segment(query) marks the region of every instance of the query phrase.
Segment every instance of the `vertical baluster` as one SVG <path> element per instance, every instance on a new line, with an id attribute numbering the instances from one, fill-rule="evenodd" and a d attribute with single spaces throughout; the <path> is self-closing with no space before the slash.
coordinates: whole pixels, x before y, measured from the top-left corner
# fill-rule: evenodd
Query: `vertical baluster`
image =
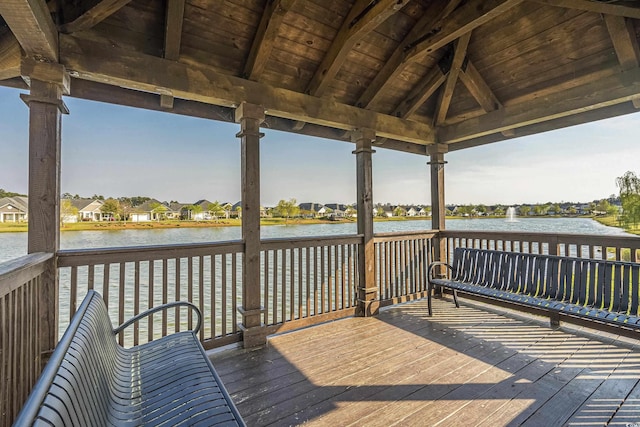
<path id="1" fill-rule="evenodd" d="M 69 319 L 69 323 L 77 310 L 77 295 L 78 279 L 78 275 L 77 266 L 71 267 L 70 284 L 70 296 Z"/>
<path id="2" fill-rule="evenodd" d="M 155 274 L 155 261 L 151 259 L 148 263 L 148 303 L 146 307 L 151 308 L 155 306 L 154 299 L 154 290 L 155 282 L 154 284 Z M 148 342 L 153 341 L 154 334 L 153 329 L 154 323 L 153 314 L 148 317 L 148 336 L 147 338 Z M 107 269 L 109 265 L 105 265 L 105 269 Z M 107 275 L 106 271 L 104 275 Z"/>
<path id="3" fill-rule="evenodd" d="M 311 264 L 310 259 L 311 261 L 312 247 L 307 247 L 306 250 L 306 255 L 305 259 L 306 267 L 306 317 L 311 317 L 311 273 L 310 268 Z"/>
<path id="4" fill-rule="evenodd" d="M 391 293 L 392 273 L 392 243 L 388 241 L 384 242 L 385 270 L 385 286 L 384 284 L 385 291 L 383 297 L 381 294 L 381 299 L 386 299 L 390 298 Z"/>
<path id="5" fill-rule="evenodd" d="M 221 326 L 222 330 L 221 333 L 223 337 L 227 335 L 227 315 L 228 307 L 229 303 L 227 299 L 227 253 L 221 255 L 221 289 L 222 293 L 221 298 Z"/>
<path id="6" fill-rule="evenodd" d="M 237 310 L 236 308 L 238 304 L 237 299 L 237 289 L 238 285 L 237 276 L 237 253 L 233 252 L 231 255 L 232 279 L 231 277 L 232 285 L 232 303 L 230 309 L 231 309 L 232 323 L 231 328 L 233 333 L 237 333 Z"/>
<path id="7" fill-rule="evenodd" d="M 102 296 L 104 301 L 108 311 L 109 309 L 109 302 L 110 270 L 111 264 L 105 263 L 107 264 L 104 264 Z"/>
<path id="8" fill-rule="evenodd" d="M 328 312 L 334 311 L 334 295 L 335 277 L 335 273 L 333 256 L 333 252 L 334 246 L 327 246 L 327 263 L 328 261 L 327 270 L 327 292 Z"/>
<path id="9" fill-rule="evenodd" d="M 175 282 L 174 301 L 180 301 L 181 297 L 181 258 L 177 257 L 174 259 L 175 265 Z M 174 322 L 174 331 L 179 333 L 180 329 L 180 307 L 175 307 L 174 314 L 175 317 Z"/>
<path id="10" fill-rule="evenodd" d="M 346 282 L 345 284 L 346 279 L 345 274 L 346 270 L 345 253 L 345 249 L 346 249 L 345 245 L 340 245 L 338 249 L 340 254 L 340 263 L 341 267 L 340 271 L 341 279 L 341 309 L 346 308 L 345 302 L 346 304 L 345 292 Z"/>
<path id="11" fill-rule="evenodd" d="M 211 337 L 214 338 L 217 336 L 216 325 L 216 321 L 218 310 L 216 304 L 216 299 L 217 289 L 218 285 L 216 275 L 216 267 L 217 259 L 216 255 L 210 255 L 210 304 L 211 314 L 210 321 Z"/>
<path id="12" fill-rule="evenodd" d="M 119 286 L 118 291 L 119 295 L 118 308 L 118 324 L 124 323 L 125 313 L 125 268 L 126 264 L 122 261 L 119 265 Z M 124 346 L 124 331 L 119 334 L 119 344 Z"/>
<path id="13" fill-rule="evenodd" d="M 321 282 L 320 280 L 321 286 L 321 311 L 322 313 L 326 313 L 326 301 L 325 294 L 326 296 L 325 289 L 325 277 L 326 279 L 325 272 L 325 248 L 323 245 L 320 250 L 321 250 Z"/>
<path id="14" fill-rule="evenodd" d="M 187 259 L 187 300 L 192 303 L 195 303 L 193 292 L 193 257 L 189 256 Z M 187 321 L 188 329 L 192 331 L 193 327 L 192 310 L 187 309 Z"/>
<path id="15" fill-rule="evenodd" d="M 269 250 L 262 250 L 263 258 L 263 305 L 264 309 L 263 316 L 263 322 L 266 326 L 270 324 L 268 319 L 269 315 L 269 295 L 270 297 L 269 288 Z"/>
<path id="16" fill-rule="evenodd" d="M 273 251 L 273 260 L 272 283 L 272 288 L 273 292 L 272 299 L 272 323 L 277 325 L 278 321 L 278 285 L 277 287 L 278 279 L 278 251 L 277 249 Z"/>
<path id="17" fill-rule="evenodd" d="M 95 269 L 96 266 L 92 264 L 87 265 L 88 271 L 88 279 L 87 284 L 88 290 L 92 290 L 94 289 L 94 285 Z"/>
<path id="18" fill-rule="evenodd" d="M 162 262 L 162 304 L 168 304 L 168 265 L 169 259 L 166 258 L 161 260 Z M 167 310 L 162 310 L 162 336 L 166 336 L 168 332 L 168 315 Z"/>
<path id="19" fill-rule="evenodd" d="M 393 295 L 390 297 L 397 297 L 400 295 L 401 277 L 402 272 L 401 269 L 401 247 L 399 241 L 394 241 L 394 256 L 395 254 L 394 263 L 394 286 L 395 290 Z"/>
<path id="20" fill-rule="evenodd" d="M 313 259 L 314 265 L 314 315 L 319 315 L 319 300 L 318 296 L 319 272 L 319 267 L 320 257 L 318 251 L 319 247 L 317 245 L 314 249 Z"/>
<path id="21" fill-rule="evenodd" d="M 297 248 L 298 266 L 298 272 L 297 276 L 298 286 L 297 285 L 298 291 L 298 318 L 301 319 L 303 318 L 303 288 L 304 284 L 303 277 L 303 252 L 304 248 Z"/>
<path id="22" fill-rule="evenodd" d="M 282 248 L 282 264 L 281 277 L 282 281 L 281 286 L 281 319 L 282 323 L 286 322 L 287 318 L 287 297 L 286 295 L 287 291 L 286 280 L 287 250 Z"/>
<path id="23" fill-rule="evenodd" d="M 135 265 L 135 269 L 134 273 L 135 277 L 134 286 L 134 311 L 133 316 L 139 314 L 140 296 L 140 262 L 136 260 Z M 134 345 L 139 345 L 139 322 L 137 322 L 133 325 Z"/>
<path id="24" fill-rule="evenodd" d="M 199 269 L 198 271 L 199 275 L 198 282 L 198 304 L 202 317 L 202 325 L 199 333 L 200 341 L 204 341 L 205 337 L 205 329 L 206 327 L 204 322 L 206 317 L 205 306 L 204 302 L 205 300 L 204 277 L 204 269 L 205 257 L 201 255 L 198 258 Z"/>

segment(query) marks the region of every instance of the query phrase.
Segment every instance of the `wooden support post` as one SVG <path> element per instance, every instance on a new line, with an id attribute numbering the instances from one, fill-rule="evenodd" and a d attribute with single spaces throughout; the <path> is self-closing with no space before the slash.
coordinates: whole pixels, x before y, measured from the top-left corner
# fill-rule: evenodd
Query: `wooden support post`
<path id="1" fill-rule="evenodd" d="M 28 230 L 28 253 L 45 252 L 54 254 L 59 250 L 60 190 L 61 122 L 61 114 L 69 112 L 62 100 L 63 93 L 68 93 L 69 85 L 69 77 L 64 67 L 58 64 L 39 62 L 29 59 L 24 59 L 21 65 L 21 74 L 30 81 L 30 95 L 20 95 L 29 108 L 29 137 Z M 55 258 L 52 258 L 43 276 L 40 293 L 38 297 L 39 323 L 38 327 L 41 367 L 46 363 L 58 340 L 58 284 Z"/>
<path id="2" fill-rule="evenodd" d="M 241 126 L 241 130 L 236 136 L 241 138 L 241 163 L 242 177 L 241 181 L 242 203 L 242 236 L 244 244 L 242 294 L 242 306 L 238 308 L 243 320 L 240 327 L 243 332 L 243 342 L 245 348 L 257 347 L 266 344 L 266 332 L 261 320 L 263 309 L 260 296 L 260 245 L 260 152 L 259 147 L 260 139 L 263 135 L 260 131 L 260 125 L 265 119 L 264 107 L 258 105 L 243 103 L 235 110 L 235 119 Z"/>
<path id="3" fill-rule="evenodd" d="M 373 199 L 372 176 L 372 143 L 375 139 L 375 131 L 371 129 L 363 129 L 352 132 L 352 140 L 356 145 L 356 150 L 352 153 L 356 154 L 357 194 L 357 232 L 364 237 L 363 244 L 358 247 L 358 272 L 359 276 L 358 293 L 358 300 L 356 315 L 361 317 L 377 315 L 379 308 L 377 289 L 375 282 L 375 252 L 373 236 Z"/>
<path id="4" fill-rule="evenodd" d="M 444 155 L 448 150 L 447 144 L 435 144 L 428 147 L 428 153 L 431 159 L 429 163 L 430 167 L 431 187 L 432 223 L 432 229 L 440 231 L 445 230 L 445 215 L 444 166 L 446 163 L 444 159 Z M 433 261 L 446 261 L 446 240 L 441 238 L 439 234 L 434 240 Z M 443 274 L 444 270 L 442 268 L 439 275 Z"/>

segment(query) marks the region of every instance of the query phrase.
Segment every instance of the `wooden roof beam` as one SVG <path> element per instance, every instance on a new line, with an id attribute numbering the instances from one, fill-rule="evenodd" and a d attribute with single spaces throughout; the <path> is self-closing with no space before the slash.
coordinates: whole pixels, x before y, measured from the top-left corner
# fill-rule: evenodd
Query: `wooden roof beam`
<path id="1" fill-rule="evenodd" d="M 450 43 L 510 9 L 520 4 L 524 0 L 471 0 L 464 4 L 453 12 L 438 31 L 434 33 L 427 33 L 410 44 L 406 52 L 405 59 L 406 62 L 416 61 Z"/>
<path id="2" fill-rule="evenodd" d="M 374 79 L 367 87 L 356 104 L 364 108 L 368 108 L 372 106 L 383 92 L 385 86 L 404 70 L 405 63 L 403 63 L 404 55 L 404 51 L 419 35 L 436 27 L 442 19 L 446 18 L 459 4 L 462 0 L 434 0 L 421 18 L 402 41 L 399 46 L 385 63 Z"/>
<path id="3" fill-rule="evenodd" d="M 634 28 L 632 21 L 623 17 L 611 15 L 604 15 L 605 22 L 611 38 L 618 60 L 623 71 L 629 70 L 640 67 L 640 51 Z M 640 98 L 634 98 L 632 101 L 635 108 L 640 108 Z"/>
<path id="4" fill-rule="evenodd" d="M 20 71 L 21 57 L 22 55 L 20 46 L 16 38 L 10 32 L 0 39 L 0 80 L 8 79 L 20 76 Z"/>
<path id="5" fill-rule="evenodd" d="M 132 0 L 86 0 L 82 2 L 77 10 L 63 9 L 63 12 L 71 13 L 71 17 L 65 17 L 65 24 L 60 26 L 60 31 L 64 33 L 71 33 L 86 30 L 92 28 L 96 25 L 116 12 L 129 3 Z"/>
<path id="6" fill-rule="evenodd" d="M 459 78 L 472 95 L 481 106 L 485 112 L 490 112 L 498 109 L 502 107 L 502 105 L 474 65 L 471 60 L 467 60 L 466 66 L 462 68 L 460 73 Z"/>
<path id="7" fill-rule="evenodd" d="M 560 7 L 610 15 L 632 18 L 636 19 L 640 19 L 640 5 L 634 1 L 622 1 L 612 2 L 588 0 L 531 0 L 537 3 L 551 6 Z"/>
<path id="8" fill-rule="evenodd" d="M 334 40 L 308 86 L 307 93 L 316 96 L 322 96 L 330 83 L 336 75 L 346 59 L 348 54 L 359 40 L 372 31 L 392 15 L 402 9 L 410 1 L 406 0 L 357 0 L 347 16 Z"/>
<path id="9" fill-rule="evenodd" d="M 297 0 L 269 0 L 262 15 L 252 46 L 244 67 L 243 76 L 249 80 L 258 81 L 260 76 L 263 72 L 272 50 L 280 27 L 286 14 L 294 5 Z"/>
<path id="10" fill-rule="evenodd" d="M 61 61 L 74 77 L 155 93 L 170 93 L 180 98 L 228 107 L 235 107 L 243 101 L 264 106 L 268 115 L 311 123 L 343 130 L 352 130 L 358 128 L 373 128 L 379 136 L 424 145 L 434 143 L 434 129 L 427 124 L 403 119 L 308 95 L 220 73 L 209 67 L 184 64 L 92 41 L 61 35 Z"/>
<path id="11" fill-rule="evenodd" d="M 180 53 L 184 16 L 185 0 L 167 0 L 166 6 L 165 23 L 164 57 L 169 60 L 176 61 L 180 58 Z M 173 96 L 168 94 L 161 94 L 160 103 L 163 108 L 169 109 L 173 108 Z"/>
<path id="12" fill-rule="evenodd" d="M 394 111 L 392 115 L 403 118 L 408 118 L 418 110 L 437 90 L 445 81 L 447 78 L 448 73 L 443 71 L 440 65 L 436 65 L 421 81 L 409 94 Z"/>
<path id="13" fill-rule="evenodd" d="M 43 59 L 48 61 L 57 62 L 58 58 L 58 33 L 47 6 L 44 0 L 2 0 L 0 3 L 0 13 L 17 39 L 20 45 L 27 55 L 39 59 Z"/>
<path id="14" fill-rule="evenodd" d="M 86 80 L 74 79 L 71 89 L 71 97 L 125 106 L 169 113 L 225 122 L 234 123 L 235 109 L 176 98 L 174 108 L 169 111 L 162 109 L 158 103 L 158 96 L 151 93 L 122 88 Z M 304 134 L 325 139 L 351 142 L 350 134 L 348 135 L 343 131 L 315 125 L 309 125 L 305 127 Z M 425 155 L 427 146 L 392 140 L 387 140 L 383 147 L 390 149 L 404 152 Z M 268 129 L 294 133 L 298 132 L 293 128 L 295 122 L 277 117 L 267 116 L 261 127 Z M 0 82 L 1 86 L 7 82 Z"/>
<path id="15" fill-rule="evenodd" d="M 466 57 L 467 49 L 471 36 L 471 32 L 468 32 L 460 37 L 456 42 L 453 60 L 451 64 L 451 68 L 448 74 L 446 82 L 444 87 L 440 93 L 439 101 L 436 107 L 436 112 L 434 116 L 434 122 L 437 126 L 445 121 L 455 87 L 458 81 L 458 77 L 460 73 L 463 63 Z"/>
<path id="16" fill-rule="evenodd" d="M 454 143 L 471 140 L 495 133 L 556 119 L 564 118 L 587 111 L 593 110 L 627 102 L 640 95 L 640 68 L 637 68 L 543 97 L 527 102 L 506 106 L 490 113 L 440 128 L 438 132 L 439 141 L 443 143 Z"/>

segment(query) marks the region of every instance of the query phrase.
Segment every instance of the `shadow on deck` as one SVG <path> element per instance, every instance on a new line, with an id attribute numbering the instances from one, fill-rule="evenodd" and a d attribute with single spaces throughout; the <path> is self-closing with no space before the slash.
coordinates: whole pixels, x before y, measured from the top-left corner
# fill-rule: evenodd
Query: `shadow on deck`
<path id="1" fill-rule="evenodd" d="M 457 425 L 474 426 L 523 425 L 538 426 L 577 425 L 627 425 L 640 422 L 640 342 L 584 329 L 565 327 L 551 330 L 542 319 L 467 301 L 457 311 L 448 299 L 434 301 L 434 318 L 427 318 L 425 301 L 395 306 L 372 318 L 349 318 L 270 338 L 268 347 L 255 351 L 227 350 L 211 355 L 212 360 L 248 425 L 296 425 L 304 423 L 321 426 Z"/>

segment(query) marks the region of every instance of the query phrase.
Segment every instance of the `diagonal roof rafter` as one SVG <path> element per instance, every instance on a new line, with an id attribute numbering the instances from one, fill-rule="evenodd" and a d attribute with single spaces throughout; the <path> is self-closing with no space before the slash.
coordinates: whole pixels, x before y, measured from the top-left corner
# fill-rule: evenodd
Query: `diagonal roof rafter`
<path id="1" fill-rule="evenodd" d="M 322 96 L 330 83 L 336 75 L 346 59 L 348 54 L 358 41 L 408 4 L 409 0 L 380 0 L 376 1 L 366 0 L 357 0 L 346 17 L 339 31 L 324 58 L 310 82 L 307 88 L 307 93 L 316 96 Z"/>
<path id="2" fill-rule="evenodd" d="M 295 4 L 296 0 L 269 0 L 266 5 L 252 45 L 244 67 L 243 76 L 249 80 L 258 81 L 265 67 L 270 55 L 277 37 L 278 31 L 283 21 L 286 14 Z"/>
<path id="3" fill-rule="evenodd" d="M 363 108 L 369 108 L 374 104 L 384 91 L 387 84 L 403 71 L 406 64 L 403 62 L 404 56 L 404 50 L 422 33 L 426 31 L 431 31 L 458 6 L 461 0 L 452 0 L 448 1 L 440 0 L 435 0 L 425 12 L 421 18 L 408 33 L 377 75 L 360 97 L 356 104 Z"/>
<path id="4" fill-rule="evenodd" d="M 467 54 L 467 50 L 471 36 L 471 32 L 468 32 L 460 37 L 455 44 L 454 54 L 450 69 L 444 86 L 441 90 L 438 102 L 434 116 L 434 124 L 438 125 L 444 122 L 446 118 L 453 95 L 454 90 L 457 83 L 459 75 Z"/>
<path id="5" fill-rule="evenodd" d="M 72 17 L 65 18 L 65 23 L 60 26 L 60 31 L 64 33 L 70 33 L 87 30 L 93 27 L 107 18 L 128 4 L 132 0 L 92 0 L 88 1 L 80 2 L 81 8 L 73 13 Z"/>
<path id="6" fill-rule="evenodd" d="M 632 21 L 621 16 L 609 15 L 604 15 L 604 19 L 614 47 L 614 49 L 622 70 L 625 71 L 640 67 L 640 51 Z M 633 104 L 635 108 L 640 108 L 640 97 L 632 100 Z"/>
<path id="7" fill-rule="evenodd" d="M 48 8 L 44 0 L 2 0 L 0 3 L 0 13 L 6 22 L 21 46 L 27 55 L 48 61 L 57 62 L 58 58 L 58 35 L 56 27 L 52 19 Z"/>

